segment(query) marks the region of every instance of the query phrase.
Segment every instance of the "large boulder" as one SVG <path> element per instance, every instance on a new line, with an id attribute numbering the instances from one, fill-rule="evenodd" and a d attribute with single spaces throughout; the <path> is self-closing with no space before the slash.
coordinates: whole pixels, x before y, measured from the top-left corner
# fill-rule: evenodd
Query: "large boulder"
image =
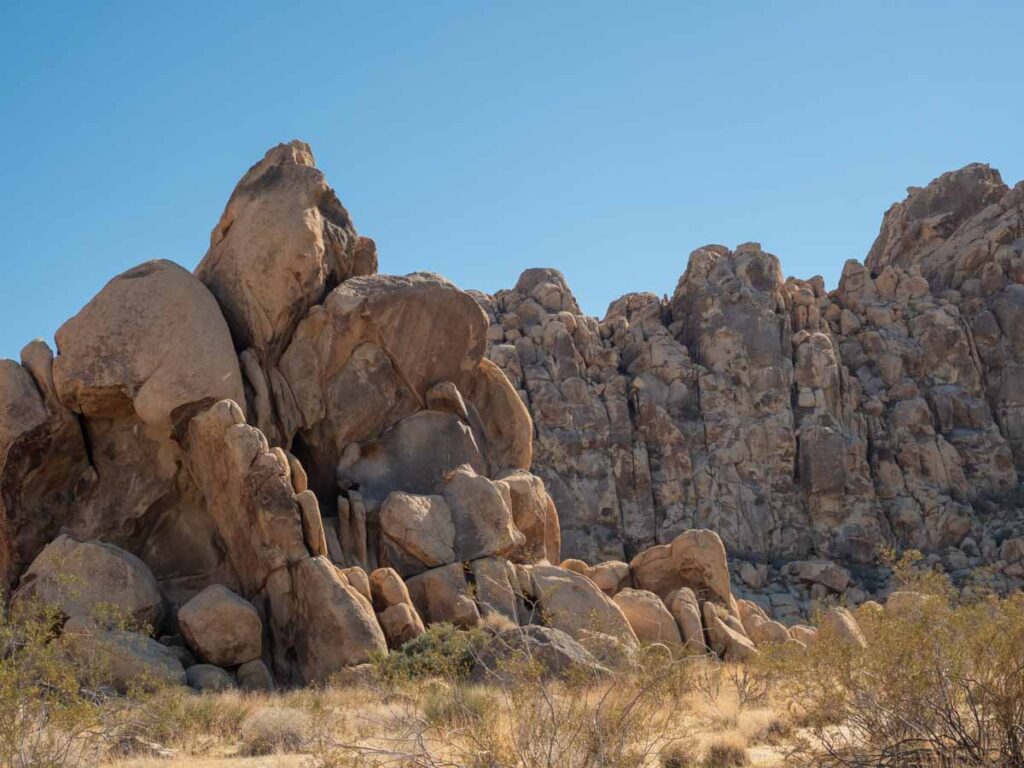
<path id="1" fill-rule="evenodd" d="M 565 632 L 580 641 L 586 632 L 595 632 L 610 636 L 631 649 L 637 646 L 637 636 L 620 608 L 587 577 L 575 572 L 551 565 L 534 565 L 530 571 L 532 582 L 532 593 L 545 624 Z"/>
<path id="2" fill-rule="evenodd" d="M 474 600 L 461 563 L 455 563 L 426 571 L 411 578 L 406 582 L 410 596 L 423 620 L 429 624 L 447 622 L 466 629 L 475 626 L 480 622 L 480 614 Z"/>
<path id="3" fill-rule="evenodd" d="M 618 592 L 613 599 L 615 603 L 621 610 L 640 641 L 648 643 L 661 643 L 671 648 L 678 648 L 684 644 L 675 619 L 658 596 L 649 591 L 626 588 Z"/>
<path id="4" fill-rule="evenodd" d="M 53 364 L 53 380 L 62 404 L 89 418 L 106 418 L 136 414 L 141 421 L 169 432 L 199 404 L 228 399 L 245 403 L 238 361 L 224 317 L 209 290 L 188 271 L 169 261 L 150 261 L 113 278 L 77 315 L 66 322 L 55 334 L 59 353 Z"/>
<path id="5" fill-rule="evenodd" d="M 635 588 L 652 591 L 663 599 L 674 590 L 683 587 L 691 588 L 700 600 L 712 600 L 727 607 L 732 600 L 728 565 L 725 548 L 720 537 L 714 531 L 703 529 L 692 529 L 679 534 L 670 544 L 654 546 L 638 554 L 629 564 Z"/>
<path id="6" fill-rule="evenodd" d="M 121 630 L 106 630 L 97 628 L 93 622 L 75 617 L 71 619 L 65 627 L 69 650 L 78 657 L 90 659 L 99 674 L 106 678 L 115 689 L 122 693 L 140 690 L 149 690 L 169 685 L 187 685 L 187 676 L 181 662 L 169 648 L 140 633 Z"/>
<path id="7" fill-rule="evenodd" d="M 553 500 L 546 490 L 542 478 L 522 470 L 510 470 L 497 475 L 498 479 L 508 487 L 510 504 L 514 525 L 524 536 L 524 542 L 512 555 L 519 562 L 546 562 L 550 564 L 558 563 L 560 559 L 561 540 L 558 513 Z"/>
<path id="8" fill-rule="evenodd" d="M 481 360 L 469 396 L 479 418 L 486 442 L 486 452 L 492 466 L 492 471 L 509 468 L 529 470 L 532 460 L 533 425 L 529 411 L 501 369 L 487 358 Z"/>
<path id="9" fill-rule="evenodd" d="M 686 651 L 698 654 L 705 654 L 707 650 L 703 627 L 701 610 L 693 590 L 687 587 L 683 587 L 669 594 L 665 601 L 667 608 L 677 623 Z"/>
<path id="10" fill-rule="evenodd" d="M 353 275 L 376 271 L 376 257 L 357 258 L 364 254 L 349 215 L 316 166 L 310 147 L 298 140 L 272 148 L 238 183 L 210 237 L 210 248 L 196 269 L 196 275 L 208 286 L 224 310 L 238 349 L 255 348 L 263 364 L 276 362 L 308 307 L 320 302 L 330 287 Z"/>
<path id="11" fill-rule="evenodd" d="M 181 633 L 190 647 L 200 659 L 207 663 L 223 667 L 233 667 L 260 657 L 262 649 L 262 623 L 257 612 L 251 604 L 222 585 L 211 585 L 190 600 L 178 610 L 178 621 Z"/>
<path id="12" fill-rule="evenodd" d="M 331 676 L 344 668 L 370 662 L 375 653 L 385 653 L 387 648 L 386 639 L 374 614 L 372 606 L 358 591 L 349 585 L 346 578 L 327 558 L 321 556 L 304 559 L 294 569 L 294 583 L 296 595 L 295 617 L 296 647 L 300 673 L 307 684 L 327 682 Z"/>
<path id="13" fill-rule="evenodd" d="M 313 307 L 299 325 L 279 364 L 284 398 L 292 404 L 281 411 L 294 411 L 296 422 L 285 430 L 287 439 L 298 429 L 307 448 L 306 462 L 314 485 L 333 481 L 333 470 L 349 444 L 376 440 L 389 427 L 427 406 L 427 394 L 435 385 L 449 381 L 462 394 L 470 391 L 483 355 L 487 320 L 474 299 L 437 274 L 418 273 L 402 277 L 379 275 L 350 278 L 333 290 L 321 306 Z M 437 435 L 432 427 L 429 446 L 459 448 L 458 434 Z M 394 485 L 377 498 L 381 502 L 391 489 L 430 494 L 434 489 Z M 445 469 L 470 461 L 485 472 L 484 459 L 465 457 Z M 409 453 L 423 461 L 437 461 L 428 451 Z M 455 413 L 438 411 L 444 415 L 469 428 Z"/>
<path id="14" fill-rule="evenodd" d="M 408 576 L 428 569 L 455 562 L 455 529 L 452 517 L 452 511 L 444 497 L 440 495 L 418 495 L 401 492 L 394 492 L 388 495 L 380 509 L 379 518 L 381 541 L 382 561 Z"/>
<path id="15" fill-rule="evenodd" d="M 581 675 L 602 676 L 608 674 L 609 670 L 600 664 L 591 653 L 566 633 L 558 629 L 531 624 L 526 626 L 507 629 L 494 636 L 476 658 L 471 674 L 472 679 L 479 682 L 500 682 L 515 678 L 519 665 L 526 665 L 528 669 L 539 672 L 543 678 L 567 678 Z"/>
<path id="16" fill-rule="evenodd" d="M 55 606 L 67 617 L 100 618 L 112 609 L 137 622 L 154 626 L 159 623 L 163 609 L 163 602 L 156 580 L 148 568 L 139 558 L 113 545 L 97 541 L 79 542 L 66 535 L 61 535 L 43 549 L 22 577 L 11 599 L 15 603 L 36 599 Z"/>
<path id="17" fill-rule="evenodd" d="M 494 555 L 507 555 L 524 543 L 524 537 L 514 525 L 511 511 L 499 485 L 475 472 L 469 467 L 459 467 L 448 474 L 444 479 L 441 491 L 451 510 L 455 533 L 455 552 L 458 559 L 464 561 Z"/>

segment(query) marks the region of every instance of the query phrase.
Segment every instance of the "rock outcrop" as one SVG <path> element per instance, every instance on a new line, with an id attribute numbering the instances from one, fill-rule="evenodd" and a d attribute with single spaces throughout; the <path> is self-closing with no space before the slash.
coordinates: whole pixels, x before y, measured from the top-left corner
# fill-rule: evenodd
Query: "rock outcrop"
<path id="1" fill-rule="evenodd" d="M 948 571 L 957 586 L 1009 590 L 1024 587 L 1024 517 L 1018 489 L 1024 462 L 1024 184 L 1010 190 L 992 169 L 977 164 L 943 176 L 890 209 L 865 264 L 850 260 L 832 292 L 821 279 L 784 279 L 778 259 L 754 243 L 696 249 L 671 297 L 631 293 L 613 302 L 602 320 L 583 315 L 564 277 L 554 269 L 528 269 L 511 289 L 492 295 L 463 291 L 437 274 L 381 275 L 373 241 L 360 235 L 304 143 L 274 147 L 237 184 L 195 275 L 167 261 L 147 262 L 116 277 L 56 334 L 57 355 L 41 340 L 26 345 L 19 361 L 0 361 L 0 573 L 20 601 L 34 596 L 58 604 L 71 631 L 121 649 L 122 672 L 151 667 L 161 677 L 205 689 L 320 682 L 415 638 L 431 623 L 519 625 L 507 637 L 550 653 L 553 664 L 592 663 L 581 647 L 630 655 L 642 641 L 743 661 L 767 643 L 812 643 L 815 631 L 802 625 L 817 601 L 865 604 L 890 592 L 880 547 L 923 549 L 927 567 Z M 104 597 L 153 630 L 160 643 L 138 633 L 123 637 L 85 619 Z M 861 644 L 853 612 L 828 612 L 821 632 Z M 56 589 L 64 564 L 87 579 L 76 601 Z"/>

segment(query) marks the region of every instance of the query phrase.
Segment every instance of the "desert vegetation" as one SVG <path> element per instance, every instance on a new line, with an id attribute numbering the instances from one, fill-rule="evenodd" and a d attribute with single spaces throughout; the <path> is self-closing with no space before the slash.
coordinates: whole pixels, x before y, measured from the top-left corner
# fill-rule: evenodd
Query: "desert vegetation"
<path id="1" fill-rule="evenodd" d="M 610 669 L 566 665 L 555 672 L 544 652 L 488 652 L 509 626 L 496 619 L 468 631 L 439 623 L 399 649 L 319 686 L 269 693 L 234 690 L 201 694 L 143 679 L 125 693 L 115 693 L 104 678 L 113 672 L 102 648 L 91 654 L 68 653 L 74 634 L 58 632 L 59 616 L 37 602 L 6 614 L 0 632 L 0 761 L 5 766 L 289 765 L 328 768 L 344 766 L 609 767 L 837 766 L 1006 767 L 1024 766 L 1024 595 L 957 598 L 946 579 L 920 566 L 911 555 L 895 565 L 902 588 L 883 605 L 868 602 L 854 612 L 861 637 L 851 639 L 823 620 L 816 639 L 805 648 L 795 642 L 761 647 L 758 657 L 741 665 L 648 643 Z"/>

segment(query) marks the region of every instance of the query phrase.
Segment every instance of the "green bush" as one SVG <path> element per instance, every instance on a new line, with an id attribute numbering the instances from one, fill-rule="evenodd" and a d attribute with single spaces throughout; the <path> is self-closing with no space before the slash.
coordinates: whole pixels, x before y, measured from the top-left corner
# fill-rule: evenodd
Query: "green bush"
<path id="1" fill-rule="evenodd" d="M 424 634 L 406 643 L 397 651 L 377 656 L 374 660 L 375 671 L 379 680 L 390 683 L 409 681 L 430 677 L 439 677 L 455 680 L 463 679 L 469 674 L 480 651 L 487 640 L 487 634 L 478 629 L 462 630 L 448 623 L 432 624 Z"/>

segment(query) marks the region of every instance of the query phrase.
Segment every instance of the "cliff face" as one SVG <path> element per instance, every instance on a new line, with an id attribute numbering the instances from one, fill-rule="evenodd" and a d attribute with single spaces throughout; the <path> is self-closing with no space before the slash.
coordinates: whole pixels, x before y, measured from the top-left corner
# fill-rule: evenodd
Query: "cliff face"
<path id="1" fill-rule="evenodd" d="M 954 547 L 993 561 L 999 541 L 1021 532 L 1017 492 L 1024 461 L 1024 182 L 1010 190 L 989 166 L 971 165 L 915 189 L 888 211 L 865 264 L 847 261 L 838 288 L 827 293 L 821 278 L 783 279 L 778 259 L 751 242 L 732 250 L 716 245 L 697 249 L 670 300 L 647 293 L 626 295 L 612 303 L 602 321 L 582 314 L 563 276 L 555 270 L 528 269 L 511 290 L 476 297 L 490 317 L 487 356 L 502 368 L 529 407 L 535 430 L 533 471 L 543 478 L 560 512 L 564 554 L 592 561 L 626 557 L 693 526 L 717 530 L 731 553 L 772 560 L 824 556 L 868 563 L 883 544 L 939 551 Z"/>

